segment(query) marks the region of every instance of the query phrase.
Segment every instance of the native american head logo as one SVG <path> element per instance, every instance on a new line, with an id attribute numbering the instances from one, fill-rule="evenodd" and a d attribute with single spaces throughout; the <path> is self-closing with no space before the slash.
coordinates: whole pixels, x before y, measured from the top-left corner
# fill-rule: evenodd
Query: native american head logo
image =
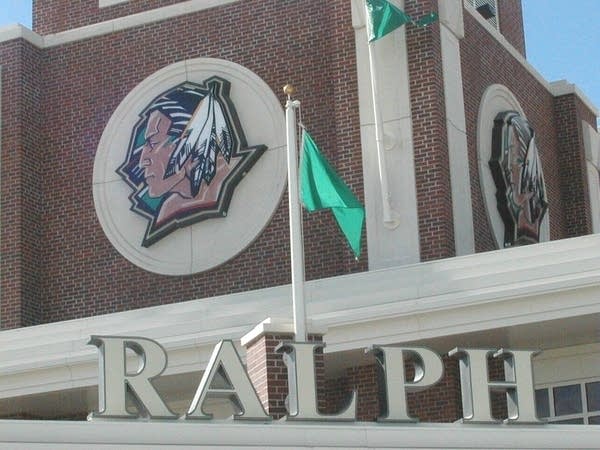
<path id="1" fill-rule="evenodd" d="M 233 104 L 229 98 L 230 84 L 222 78 L 212 77 L 200 84 L 186 82 L 170 89 L 157 97 L 140 113 L 138 121 L 132 131 L 126 158 L 116 172 L 135 190 L 129 197 L 132 211 L 148 219 L 148 225 L 141 244 L 147 247 L 175 230 L 206 219 L 226 216 L 235 186 L 267 148 L 263 145 L 248 147 Z"/>
<path id="2" fill-rule="evenodd" d="M 504 247 L 540 242 L 540 227 L 548 206 L 542 168 L 535 140 L 535 134 L 528 121 L 515 111 L 509 111 L 498 114 L 495 119 L 492 137 L 492 156 L 489 162 L 496 187 L 497 206 L 505 226 Z"/>

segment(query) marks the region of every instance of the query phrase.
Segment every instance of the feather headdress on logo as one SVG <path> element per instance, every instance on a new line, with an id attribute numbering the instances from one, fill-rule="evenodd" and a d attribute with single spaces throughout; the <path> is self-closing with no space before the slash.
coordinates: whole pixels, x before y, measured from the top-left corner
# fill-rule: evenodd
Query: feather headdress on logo
<path id="1" fill-rule="evenodd" d="M 231 128 L 223 111 L 223 107 L 211 90 L 200 102 L 189 121 L 187 126 L 179 140 L 178 144 L 169 161 L 166 172 L 167 177 L 182 169 L 187 161 L 191 159 L 194 163 L 191 175 L 191 181 L 192 195 L 197 195 L 203 181 L 209 185 L 216 173 L 216 160 L 219 152 L 229 164 L 233 148 L 233 144 Z"/>

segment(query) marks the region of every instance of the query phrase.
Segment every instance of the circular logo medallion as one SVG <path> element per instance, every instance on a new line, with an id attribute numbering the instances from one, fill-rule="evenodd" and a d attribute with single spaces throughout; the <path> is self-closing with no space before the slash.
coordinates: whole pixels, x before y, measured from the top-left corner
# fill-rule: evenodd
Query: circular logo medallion
<path id="1" fill-rule="evenodd" d="M 264 228 L 279 204 L 285 185 L 286 176 L 284 115 L 278 100 L 267 84 L 249 70 L 228 61 L 202 58 L 173 64 L 157 72 L 142 82 L 121 102 L 108 122 L 99 144 L 94 166 L 94 199 L 97 215 L 105 233 L 115 248 L 132 263 L 151 272 L 172 275 L 186 275 L 210 269 L 227 261 L 248 246 Z"/>
<path id="2" fill-rule="evenodd" d="M 483 94 L 479 109 L 477 131 L 477 149 L 480 181 L 486 210 L 497 248 L 504 248 L 509 246 L 535 242 L 544 242 L 549 240 L 549 210 L 543 178 L 541 164 L 532 131 L 526 122 L 524 112 L 515 96 L 503 85 L 495 84 L 489 86 Z M 504 118 L 511 118 L 510 126 L 504 126 Z M 523 118 L 517 121 L 512 119 L 517 117 Z M 515 125 L 520 128 L 516 134 Z M 501 139 L 503 131 L 506 139 Z M 512 145 L 516 141 L 520 145 Z M 494 139 L 494 129 L 497 135 Z M 508 152 L 509 148 L 515 151 Z"/>

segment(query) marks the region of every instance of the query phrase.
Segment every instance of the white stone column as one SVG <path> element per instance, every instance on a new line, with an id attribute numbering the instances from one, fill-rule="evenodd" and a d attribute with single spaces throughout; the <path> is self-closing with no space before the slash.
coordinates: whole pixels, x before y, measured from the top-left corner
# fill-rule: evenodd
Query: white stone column
<path id="1" fill-rule="evenodd" d="M 475 253 L 474 242 L 474 230 L 471 197 L 471 186 L 468 155 L 461 61 L 459 40 L 464 37 L 463 9 L 463 0 L 438 0 L 441 40 L 442 61 L 449 159 L 455 246 L 456 256 Z"/>
<path id="2" fill-rule="evenodd" d="M 600 233 L 600 142 L 600 135 L 591 125 L 586 122 L 582 122 L 583 135 L 586 161 L 586 173 L 588 181 L 588 186 L 590 202 L 592 229 L 593 233 Z"/>
<path id="3" fill-rule="evenodd" d="M 399 224 L 396 228 L 386 227 L 383 222 L 382 197 L 378 169 L 373 106 L 369 66 L 368 43 L 365 21 L 364 0 L 352 0 L 352 18 L 355 31 L 362 152 L 369 266 L 370 270 L 378 269 L 413 263 L 420 261 L 418 224 L 410 102 L 408 62 L 404 27 L 377 41 L 373 47 L 378 79 L 379 93 L 378 103 L 383 121 L 385 153 L 391 208 Z M 392 1 L 399 7 L 403 8 L 403 1 Z"/>

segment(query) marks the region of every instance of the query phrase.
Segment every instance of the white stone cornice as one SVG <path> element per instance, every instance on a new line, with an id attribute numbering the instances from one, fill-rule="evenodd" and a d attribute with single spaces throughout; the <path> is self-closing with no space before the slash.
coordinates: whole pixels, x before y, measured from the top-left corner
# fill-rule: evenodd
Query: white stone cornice
<path id="1" fill-rule="evenodd" d="M 39 48 L 44 48 L 44 38 L 26 27 L 20 24 L 13 24 L 0 28 L 0 43 L 16 39 L 23 39 L 28 42 Z"/>
<path id="2" fill-rule="evenodd" d="M 549 89 L 554 97 L 565 95 L 572 94 L 576 96 L 583 102 L 585 106 L 591 110 L 594 115 L 598 117 L 600 114 L 600 112 L 596 106 L 592 102 L 583 92 L 579 87 L 572 83 L 570 83 L 566 80 L 560 80 L 549 83 Z"/>
<path id="3" fill-rule="evenodd" d="M 189 0 L 183 2 L 134 14 L 57 33 L 42 36 L 21 25 L 12 25 L 0 29 L 0 43 L 13 39 L 22 38 L 40 48 L 47 48 L 74 42 L 132 28 L 208 9 L 237 2 L 242 0 Z"/>
<path id="4" fill-rule="evenodd" d="M 366 345 L 405 342 L 518 325 L 536 324 L 542 321 L 569 319 L 585 315 L 597 315 L 600 321 L 600 234 L 583 237 L 350 275 L 306 282 L 307 317 L 315 326 L 328 328 L 324 338 L 327 352 L 362 348 Z M 291 286 L 280 286 L 272 288 L 81 319 L 0 332 L 0 398 L 96 385 L 98 355 L 95 348 L 85 345 L 92 334 L 148 337 L 161 343 L 169 353 L 169 365 L 166 374 L 195 372 L 204 369 L 214 345 L 221 339 L 232 339 L 238 341 L 269 315 L 291 323 Z"/>
<path id="5" fill-rule="evenodd" d="M 418 448 L 441 449 L 488 449 L 492 448 L 515 449 L 573 449 L 596 448 L 600 439 L 600 427 L 564 425 L 525 425 L 515 426 L 479 424 L 443 423 L 382 424 L 361 422 L 349 423 L 298 422 L 274 421 L 268 424 L 221 421 L 206 423 L 183 421 L 102 421 L 90 422 L 48 421 L 22 421 L 6 420 L 0 422 L 0 449 L 22 450 L 55 449 L 87 450 L 92 449 L 134 449 L 157 450 L 166 448 L 181 449 L 257 449 L 314 449 L 318 448 L 373 449 L 411 449 Z"/>
<path id="6" fill-rule="evenodd" d="M 279 334 L 294 335 L 294 324 L 287 319 L 269 317 L 262 321 L 246 334 L 240 338 L 240 342 L 243 347 L 247 347 L 248 344 L 260 337 L 266 334 Z M 312 323 L 312 321 L 307 321 L 307 326 L 308 334 L 323 335 L 327 333 L 327 328 L 323 327 L 315 327 Z"/>

